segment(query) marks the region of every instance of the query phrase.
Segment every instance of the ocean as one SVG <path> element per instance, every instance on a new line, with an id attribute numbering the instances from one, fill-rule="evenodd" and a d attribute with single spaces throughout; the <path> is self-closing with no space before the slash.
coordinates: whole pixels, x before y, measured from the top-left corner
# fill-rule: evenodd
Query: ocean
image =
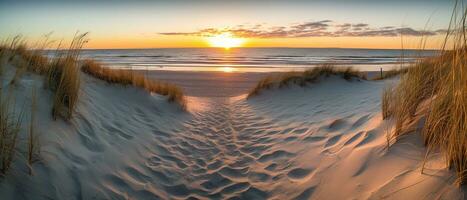
<path id="1" fill-rule="evenodd" d="M 91 58 L 97 60 L 110 67 L 121 68 L 129 68 L 137 70 L 191 71 L 262 72 L 301 71 L 325 63 L 331 63 L 337 66 L 350 66 L 363 71 L 378 71 L 381 67 L 385 70 L 401 66 L 401 63 L 407 64 L 415 61 L 420 58 L 434 55 L 438 51 L 426 50 L 398 50 L 364 49 L 324 48 L 234 48 L 230 49 L 214 48 L 171 48 L 167 49 L 123 49 L 101 50 L 82 50 L 82 58 Z"/>

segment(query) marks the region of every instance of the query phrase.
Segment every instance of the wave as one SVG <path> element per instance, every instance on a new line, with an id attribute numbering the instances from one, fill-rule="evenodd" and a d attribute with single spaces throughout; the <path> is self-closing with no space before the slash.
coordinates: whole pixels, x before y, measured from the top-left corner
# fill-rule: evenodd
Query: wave
<path id="1" fill-rule="evenodd" d="M 234 67 L 276 68 L 280 67 L 289 68 L 299 68 L 326 63 L 332 63 L 336 65 L 384 65 L 406 63 L 410 63 L 425 57 L 434 55 L 436 51 L 386 50 L 339 49 L 300 49 L 280 48 L 248 49 L 238 49 L 226 51 L 221 49 L 148 49 L 126 50 L 85 50 L 82 57 L 95 59 L 111 66 L 117 67 L 142 66 L 167 67 L 221 67 L 225 66 Z"/>

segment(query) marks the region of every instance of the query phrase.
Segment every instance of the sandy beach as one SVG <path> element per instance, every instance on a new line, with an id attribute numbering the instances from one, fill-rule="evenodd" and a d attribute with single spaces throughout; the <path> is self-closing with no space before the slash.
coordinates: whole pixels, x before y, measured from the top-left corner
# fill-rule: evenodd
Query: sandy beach
<path id="1" fill-rule="evenodd" d="M 0 0 L 0 140 L 0 200 L 467 200 L 467 0 L 397 0 L 393 1 L 349 0 L 304 1 L 300 0 L 246 1 L 124 0 L 112 1 Z"/>
<path id="2" fill-rule="evenodd" d="M 188 96 L 199 97 L 233 97 L 248 94 L 261 79 L 268 76 L 280 75 L 285 72 L 198 72 L 176 71 L 152 70 L 142 71 L 136 71 L 152 79 L 169 82 L 180 86 Z M 362 72 L 369 78 L 378 77 L 381 72 L 370 71 L 368 72 Z"/>
<path id="3" fill-rule="evenodd" d="M 180 86 L 188 96 L 209 97 L 231 97 L 246 94 L 256 85 L 258 81 L 267 76 L 277 74 L 273 72 L 268 73 L 266 72 L 203 72 L 168 71 L 158 70 L 156 71 L 138 71 L 141 73 L 152 79 L 169 82 Z"/>
<path id="4" fill-rule="evenodd" d="M 42 160 L 34 165 L 34 177 L 15 171 L 0 184 L 2 199 L 29 199 L 37 197 L 49 199 L 266 199 L 382 199 L 418 198 L 422 195 L 428 199 L 459 199 L 463 194 L 454 186 L 446 183 L 454 180 L 439 162 L 439 155 L 429 159 L 427 174 L 421 174 L 420 169 L 425 149 L 418 136 L 412 134 L 388 150 L 385 134 L 388 122 L 381 120 L 380 99 L 382 88 L 389 82 L 398 82 L 397 78 L 383 81 L 345 80 L 338 77 L 323 77 L 319 83 L 305 87 L 291 86 L 287 89 L 266 91 L 260 96 L 247 99 L 245 92 L 262 74 L 181 73 L 177 72 L 164 73 L 154 72 L 151 76 L 159 76 L 180 83 L 187 93 L 188 111 L 183 111 L 174 104 L 166 102 L 164 97 L 149 94 L 141 89 L 111 85 L 82 73 L 82 99 L 78 104 L 75 117 L 69 122 L 54 121 L 49 114 L 49 97 L 44 93 L 39 96 L 37 131 L 40 135 Z M 33 74 L 26 74 L 20 81 L 21 86 L 13 91 L 19 102 L 31 98 L 31 88 L 41 84 L 42 78 Z M 201 95 L 189 96 L 194 91 Z M 5 88 L 9 81 L 3 81 Z M 8 70 L 7 75 L 15 71 Z"/>

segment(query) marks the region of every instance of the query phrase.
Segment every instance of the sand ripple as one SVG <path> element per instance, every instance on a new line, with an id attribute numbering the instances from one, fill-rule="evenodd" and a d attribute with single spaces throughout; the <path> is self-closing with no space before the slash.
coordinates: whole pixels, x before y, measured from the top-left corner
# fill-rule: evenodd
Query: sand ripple
<path id="1" fill-rule="evenodd" d="M 336 80 L 309 88 L 291 89 L 271 101 L 272 95 L 266 94 L 247 100 L 243 97 L 221 98 L 190 98 L 194 103 L 188 113 L 182 112 L 159 97 L 150 96 L 144 91 L 95 83 L 93 79 L 86 79 L 83 87 L 84 99 L 77 109 L 76 116 L 70 123 L 42 120 L 40 130 L 50 132 L 44 140 L 44 162 L 34 166 L 35 175 L 7 180 L 15 188 L 8 188 L 8 184 L 0 184 L 1 192 L 16 199 L 237 199 L 345 199 L 352 197 L 363 199 L 391 196 L 400 183 L 413 183 L 403 178 L 421 176 L 418 169 L 424 148 L 410 143 L 401 143 L 403 148 L 394 148 L 391 153 L 385 150 L 386 142 L 380 116 L 379 96 L 383 83 L 349 83 Z M 433 181 L 425 187 L 431 189 L 430 185 L 436 185 L 436 176 L 429 176 Z M 37 119 L 47 119 L 51 113 L 45 113 Z"/>

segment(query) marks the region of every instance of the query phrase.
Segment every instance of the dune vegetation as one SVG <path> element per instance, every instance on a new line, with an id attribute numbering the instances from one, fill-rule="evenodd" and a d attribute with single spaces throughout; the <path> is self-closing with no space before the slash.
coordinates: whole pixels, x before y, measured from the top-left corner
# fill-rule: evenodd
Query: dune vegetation
<path id="1" fill-rule="evenodd" d="M 54 92 L 52 114 L 54 118 L 61 117 L 67 121 L 71 118 L 78 101 L 80 88 L 80 70 L 97 78 L 104 80 L 109 83 L 116 83 L 126 85 L 131 85 L 143 88 L 148 91 L 167 96 L 169 101 L 178 102 L 184 109 L 186 106 L 183 93 L 181 89 L 175 85 L 154 80 L 150 80 L 143 75 L 130 70 L 111 69 L 103 67 L 100 63 L 91 60 L 79 61 L 80 50 L 87 41 L 87 33 L 76 35 L 68 48 L 62 48 L 60 43 L 57 48 L 55 57 L 51 58 L 44 55 L 45 48 L 50 46 L 51 41 L 46 37 L 42 40 L 31 46 L 27 44 L 21 36 L 17 36 L 8 41 L 4 41 L 0 46 L 0 50 L 7 58 L 7 62 L 11 62 L 16 68 L 14 76 L 11 78 L 10 85 L 15 86 L 20 78 L 26 71 L 35 73 L 45 77 L 44 86 Z"/>
<path id="2" fill-rule="evenodd" d="M 102 66 L 102 64 L 92 60 L 85 60 L 81 67 L 81 71 L 94 77 L 105 81 L 110 84 L 132 85 L 133 86 L 145 89 L 146 91 L 162 95 L 167 96 L 170 102 L 175 102 L 182 106 L 185 110 L 186 105 L 183 93 L 181 89 L 176 85 L 147 78 L 145 75 L 132 70 L 124 69 L 113 69 L 106 67 Z"/>
<path id="3" fill-rule="evenodd" d="M 75 38 L 66 52 L 60 54 L 49 64 L 46 83 L 48 88 L 54 92 L 53 108 L 52 113 L 55 119 L 58 115 L 59 116 L 69 119 L 71 118 L 78 101 L 80 86 L 80 75 L 78 61 L 80 51 L 85 42 L 85 34 Z"/>
<path id="4" fill-rule="evenodd" d="M 120 70 L 105 68 L 100 64 L 91 60 L 80 61 L 79 57 L 81 49 L 87 41 L 87 33 L 75 35 L 68 47 L 64 48 L 59 44 L 53 57 L 49 57 L 44 53 L 51 42 L 46 38 L 34 45 L 27 44 L 23 38 L 19 36 L 14 37 L 9 40 L 0 43 L 0 77 L 3 85 L 0 89 L 0 176 L 4 176 L 9 172 L 18 156 L 18 152 L 24 152 L 24 163 L 27 167 L 29 175 L 34 175 L 33 164 L 40 160 L 40 147 L 38 134 L 36 128 L 37 96 L 36 87 L 32 88 L 31 98 L 19 103 L 23 105 L 21 110 L 15 98 L 15 89 L 21 86 L 22 76 L 27 73 L 33 73 L 39 75 L 43 78 L 43 88 L 52 92 L 51 101 L 51 114 L 54 119 L 60 118 L 69 121 L 73 116 L 80 96 L 81 76 L 81 70 L 85 73 L 110 83 L 129 85 L 143 88 L 148 91 L 167 96 L 169 101 L 173 101 L 178 103 L 185 109 L 185 101 L 181 88 L 171 84 L 148 79 L 143 75 L 130 70 Z M 29 120 L 27 130 L 23 125 L 23 120 Z M 19 136 L 22 132 L 26 132 L 24 136 Z M 30 104 L 30 109 L 23 106 Z M 23 138 L 25 145 L 20 145 Z M 6 68 L 9 64 L 13 68 Z M 8 70 L 8 74 L 4 74 Z"/>
<path id="5" fill-rule="evenodd" d="M 398 76 L 402 74 L 403 74 L 407 73 L 408 69 L 407 67 L 400 67 L 402 68 L 392 69 L 387 71 L 383 71 L 381 76 L 376 76 L 370 80 L 382 80 Z"/>
<path id="6" fill-rule="evenodd" d="M 455 16 L 451 22 L 452 26 L 449 30 L 444 45 L 453 44 L 452 48 L 442 50 L 439 56 L 426 59 L 412 65 L 402 77 L 399 83 L 384 90 L 382 98 L 382 110 L 383 118 L 394 120 L 394 130 L 388 134 L 388 140 L 393 142 L 398 140 L 403 136 L 416 130 L 418 118 L 424 121 L 420 132 L 428 149 L 426 157 L 433 152 L 441 151 L 447 166 L 455 171 L 457 175 L 457 183 L 464 185 L 467 181 L 467 54 L 466 9 L 459 18 Z"/>
<path id="7" fill-rule="evenodd" d="M 14 158 L 16 152 L 16 148 L 18 143 L 18 135 L 20 131 L 22 118 L 22 111 L 19 115 L 15 112 L 13 104 L 15 103 L 11 96 L 11 95 L 6 96 L 2 95 L 3 91 L 2 92 L 0 88 L 0 175 L 6 174 L 9 170 Z"/>
<path id="8" fill-rule="evenodd" d="M 5 42 L 1 47 L 3 56 L 8 56 L 7 60 L 12 63 L 16 68 L 15 73 L 9 84 L 15 86 L 22 75 L 27 71 L 41 75 L 45 77 L 44 86 L 53 92 L 53 102 L 52 114 L 54 118 L 61 117 L 67 121 L 71 118 L 78 101 L 80 88 L 80 76 L 78 64 L 78 60 L 81 48 L 87 41 L 86 37 L 87 33 L 76 35 L 73 39 L 68 48 L 59 51 L 55 57 L 51 59 L 43 55 L 44 48 L 49 43 L 47 38 L 41 44 L 31 47 L 18 36 L 15 37 L 10 41 Z M 57 49 L 61 49 L 61 43 Z"/>
<path id="9" fill-rule="evenodd" d="M 3 176 L 9 172 L 18 156 L 18 152 L 24 152 L 25 162 L 28 168 L 29 175 L 33 175 L 33 164 L 39 160 L 40 149 L 38 137 L 35 129 L 36 101 L 36 89 L 33 88 L 30 103 L 27 99 L 23 101 L 17 102 L 14 89 L 21 85 L 21 78 L 26 72 L 30 72 L 38 74 L 44 77 L 44 88 L 52 91 L 52 115 L 55 120 L 58 116 L 68 121 L 71 118 L 78 101 L 80 86 L 80 74 L 78 66 L 78 61 L 79 53 L 82 47 L 86 42 L 86 34 L 80 34 L 75 37 L 70 45 L 66 50 L 62 50 L 55 58 L 50 59 L 43 55 L 43 48 L 36 47 L 29 47 L 19 35 L 0 45 L 0 78 L 2 81 L 2 86 L 0 89 L 0 175 Z M 30 116 L 27 136 L 19 136 L 23 128 L 22 123 L 25 118 L 25 114 Z M 4 74 L 7 63 L 12 64 L 14 70 L 12 76 Z M 30 110 L 25 109 L 26 103 L 31 105 Z M 20 145 L 23 139 L 25 139 L 25 145 Z"/>
<path id="10" fill-rule="evenodd" d="M 366 80 L 366 76 L 362 73 L 350 67 L 339 68 L 334 66 L 331 64 L 324 64 L 320 66 L 301 72 L 292 72 L 282 73 L 278 75 L 274 75 L 268 76 L 260 80 L 254 88 L 249 92 L 248 97 L 251 97 L 259 94 L 263 90 L 265 90 L 276 87 L 281 88 L 293 84 L 301 86 L 305 86 L 311 83 L 317 82 L 320 77 L 338 76 L 344 79 L 349 81 L 354 78 L 358 79 L 362 79 Z"/>

